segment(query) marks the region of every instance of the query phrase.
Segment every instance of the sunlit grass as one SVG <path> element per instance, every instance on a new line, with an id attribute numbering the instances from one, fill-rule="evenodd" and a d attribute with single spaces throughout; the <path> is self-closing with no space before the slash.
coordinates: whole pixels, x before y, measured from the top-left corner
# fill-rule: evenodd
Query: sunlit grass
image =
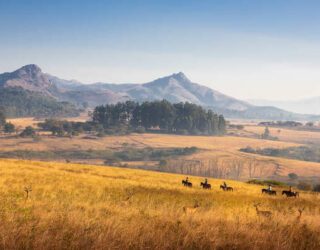
<path id="1" fill-rule="evenodd" d="M 318 196 L 310 193 L 302 193 L 299 199 L 288 199 L 280 195 L 273 197 L 261 195 L 261 187 L 232 181 L 227 181 L 236 191 L 228 193 L 218 190 L 222 180 L 208 179 L 213 186 L 213 190 L 202 190 L 199 185 L 201 178 L 190 177 L 195 187 L 187 189 L 180 184 L 184 176 L 126 169 L 55 163 L 45 163 L 17 160 L 0 160 L 0 249 L 21 249 L 35 248 L 46 249 L 50 248 L 61 249 L 89 248 L 108 249 L 114 248 L 123 249 L 133 248 L 172 249 L 212 248 L 273 249 L 317 249 L 320 245 L 320 200 Z M 261 203 L 261 209 L 273 212 L 271 219 L 257 217 L 253 203 Z M 26 199 L 25 187 L 31 187 L 30 198 Z M 300 220 L 298 220 L 298 208 L 305 208 Z"/>

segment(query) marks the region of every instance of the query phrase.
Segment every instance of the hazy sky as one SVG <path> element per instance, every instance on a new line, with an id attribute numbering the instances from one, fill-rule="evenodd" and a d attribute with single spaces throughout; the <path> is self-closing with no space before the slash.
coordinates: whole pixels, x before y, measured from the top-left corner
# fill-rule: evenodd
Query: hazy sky
<path id="1" fill-rule="evenodd" d="M 75 79 L 85 82 L 146 82 L 171 73 L 182 71 L 192 80 L 238 98 L 290 99 L 308 97 L 320 95 L 320 1 L 298 0 L 255 0 L 249 1 L 235 0 L 231 1 L 187 0 L 126 0 L 93 0 L 0 0 L 0 72 L 12 71 L 23 65 L 33 63 L 38 64 L 44 71 L 65 79 Z"/>

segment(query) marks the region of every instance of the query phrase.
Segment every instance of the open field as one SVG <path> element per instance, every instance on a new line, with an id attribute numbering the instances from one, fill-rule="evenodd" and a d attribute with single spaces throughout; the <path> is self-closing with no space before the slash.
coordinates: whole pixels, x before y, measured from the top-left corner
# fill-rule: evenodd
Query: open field
<path id="1" fill-rule="evenodd" d="M 190 177 L 195 187 L 187 188 L 182 186 L 181 181 L 185 176 L 146 171 L 84 165 L 36 162 L 17 160 L 0 160 L 0 249 L 118 249 L 320 249 L 320 197 L 310 193 L 301 193 L 299 198 L 285 198 L 280 195 L 273 197 L 260 194 L 261 186 L 251 185 L 233 181 L 227 181 L 236 191 L 227 193 L 217 189 L 223 180 L 208 179 L 213 186 L 212 190 L 203 190 L 198 186 L 202 178 Z M 272 215 L 266 218 L 262 214 L 258 216 L 253 203 L 261 203 L 260 209 L 270 211 Z M 25 188 L 31 189 L 28 199 Z M 298 209 L 304 209 L 300 218 Z"/>
<path id="2" fill-rule="evenodd" d="M 269 129 L 271 136 L 277 137 L 279 140 L 287 142 L 299 143 L 306 144 L 320 144 L 320 132 L 314 131 L 310 131 L 298 130 L 293 128 L 291 129 L 287 128 L 269 127 Z M 249 125 L 251 126 L 246 126 L 244 127 L 244 131 L 249 132 L 249 135 L 261 135 L 264 131 L 265 127 L 263 126 Z"/>
<path id="3" fill-rule="evenodd" d="M 286 177 L 289 173 L 293 172 L 302 177 L 309 177 L 313 176 L 320 177 L 320 164 L 318 163 L 255 155 L 239 152 L 239 148 L 244 148 L 248 146 L 255 148 L 262 148 L 267 147 L 280 148 L 300 145 L 295 143 L 229 136 L 221 137 L 197 136 L 185 136 L 158 134 L 133 134 L 124 136 L 108 136 L 101 138 L 84 135 L 76 136 L 71 138 L 65 137 L 61 137 L 43 136 L 39 139 L 10 137 L 1 137 L 0 151 L 24 150 L 43 151 L 61 151 L 72 150 L 76 151 L 87 150 L 120 150 L 124 148 L 145 148 L 149 147 L 156 148 L 173 148 L 196 147 L 200 149 L 198 152 L 188 156 L 175 157 L 167 162 L 168 166 L 163 171 L 187 174 L 212 176 L 222 178 L 242 179 L 255 178 L 271 178 L 276 179 L 282 177 Z M 128 166 L 155 169 L 154 167 L 148 167 L 158 165 L 154 162 L 139 162 L 125 162 Z M 77 159 L 75 162 L 95 164 L 103 164 L 103 159 Z M 62 158 L 55 160 L 64 162 L 67 159 Z M 222 169 L 230 169 L 227 171 L 222 171 Z M 233 173 L 228 172 L 237 172 L 237 176 Z M 187 170 L 192 167 L 192 171 Z"/>

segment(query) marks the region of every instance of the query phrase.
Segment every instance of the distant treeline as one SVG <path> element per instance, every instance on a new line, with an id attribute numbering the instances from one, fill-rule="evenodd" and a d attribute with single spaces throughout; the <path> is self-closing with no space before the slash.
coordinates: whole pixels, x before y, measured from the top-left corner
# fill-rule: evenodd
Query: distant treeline
<path id="1" fill-rule="evenodd" d="M 240 151 L 248 153 L 258 154 L 266 156 L 281 157 L 292 159 L 302 160 L 303 161 L 320 162 L 320 148 L 315 146 L 311 147 L 301 146 L 297 147 L 292 147 L 277 149 L 279 148 L 271 148 L 255 149 L 251 147 L 248 147 L 240 149 Z"/>
<path id="2" fill-rule="evenodd" d="M 261 122 L 257 125 L 264 126 L 269 126 L 273 127 L 271 126 L 282 127 L 296 127 L 303 126 L 303 124 L 299 122 L 293 121 L 278 121 L 276 122 L 272 121 L 269 121 L 265 122 Z"/>
<path id="3" fill-rule="evenodd" d="M 106 130 L 117 130 L 121 129 L 126 130 L 140 131 L 151 130 L 156 130 L 167 133 L 205 135 L 220 135 L 225 133 L 226 126 L 226 122 L 223 116 L 217 114 L 210 110 L 206 110 L 201 106 L 189 103 L 179 103 L 173 104 L 165 100 L 160 101 L 146 102 L 140 103 L 129 101 L 123 103 L 111 104 L 96 107 L 93 113 L 93 123 L 101 125 Z"/>
<path id="4" fill-rule="evenodd" d="M 0 158 L 8 158 L 29 159 L 52 160 L 62 159 L 71 160 L 78 160 L 101 159 L 105 161 L 105 163 L 110 164 L 116 163 L 122 161 L 157 161 L 164 160 L 171 157 L 192 155 L 198 151 L 198 148 L 194 147 L 176 148 L 140 148 L 126 147 L 122 150 L 118 151 L 108 149 L 104 150 L 74 150 L 52 151 L 19 150 L 6 152 L 0 152 Z"/>

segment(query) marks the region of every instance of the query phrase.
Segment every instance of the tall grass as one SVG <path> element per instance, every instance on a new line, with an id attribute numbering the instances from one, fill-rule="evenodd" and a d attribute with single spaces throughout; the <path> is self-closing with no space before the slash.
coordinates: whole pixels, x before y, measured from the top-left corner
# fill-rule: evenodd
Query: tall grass
<path id="1" fill-rule="evenodd" d="M 201 178 L 190 177 L 195 187 L 187 189 L 180 184 L 184 176 L 127 169 L 56 163 L 45 163 L 17 160 L 0 160 L 0 249 L 320 249 L 320 197 L 310 193 L 302 193 L 298 199 L 290 199 L 280 196 L 272 197 L 261 195 L 259 186 L 231 181 L 227 181 L 236 191 L 227 193 L 217 189 L 223 180 L 208 180 L 213 186 L 213 190 L 202 190 L 199 185 Z M 261 203 L 261 209 L 273 212 L 271 218 L 258 217 L 253 203 Z M 32 187 L 28 200 L 26 196 L 25 187 Z M 298 217 L 298 208 L 305 208 L 300 219 Z"/>

